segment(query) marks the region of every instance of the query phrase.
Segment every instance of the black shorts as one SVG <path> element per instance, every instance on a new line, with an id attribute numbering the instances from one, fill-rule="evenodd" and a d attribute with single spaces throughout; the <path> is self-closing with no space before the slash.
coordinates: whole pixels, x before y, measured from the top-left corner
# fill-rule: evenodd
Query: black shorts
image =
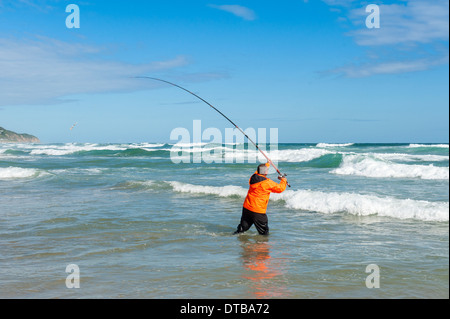
<path id="1" fill-rule="evenodd" d="M 235 234 L 241 233 L 246 231 L 254 224 L 259 234 L 264 235 L 269 235 L 268 218 L 266 214 L 256 213 L 249 210 L 243 207 L 241 221 L 236 230 Z"/>

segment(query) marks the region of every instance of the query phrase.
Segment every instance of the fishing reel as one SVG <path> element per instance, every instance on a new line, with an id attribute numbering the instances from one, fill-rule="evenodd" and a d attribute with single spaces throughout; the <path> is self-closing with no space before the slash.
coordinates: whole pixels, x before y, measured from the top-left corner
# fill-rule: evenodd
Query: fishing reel
<path id="1" fill-rule="evenodd" d="M 283 173 L 280 173 L 278 177 L 278 179 L 282 180 L 280 179 L 285 178 L 287 177 L 287 174 Z"/>
<path id="2" fill-rule="evenodd" d="M 279 180 L 283 179 L 281 178 L 286 178 L 287 174 L 283 173 L 280 173 L 278 177 Z M 287 185 L 288 187 L 292 187 L 291 186 L 288 182 Z"/>

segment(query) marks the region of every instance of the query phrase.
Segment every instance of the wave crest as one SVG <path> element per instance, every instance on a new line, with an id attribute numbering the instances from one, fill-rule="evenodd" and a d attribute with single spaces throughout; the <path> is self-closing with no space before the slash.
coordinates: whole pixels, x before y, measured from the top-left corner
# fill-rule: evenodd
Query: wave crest
<path id="1" fill-rule="evenodd" d="M 380 197 L 373 195 L 363 195 L 352 193 L 341 193 L 335 192 L 327 193 L 319 191 L 303 190 L 288 190 L 283 193 L 271 195 L 271 201 L 284 201 L 286 208 L 317 212 L 326 214 L 345 213 L 360 216 L 376 215 L 401 219 L 416 219 L 426 221 L 449 221 L 449 202 L 432 202 L 408 199 L 401 199 L 390 197 Z M 244 199 L 248 190 L 242 187 L 230 185 L 224 186 L 214 186 L 194 185 L 186 183 L 170 181 L 169 183 L 176 192 L 211 195 L 226 197 L 237 196 Z"/>
<path id="2" fill-rule="evenodd" d="M 40 172 L 39 170 L 35 169 L 24 168 L 14 167 L 9 167 L 5 168 L 0 168 L 0 180 L 4 180 L 21 179 L 35 177 L 39 176 Z"/>
<path id="3" fill-rule="evenodd" d="M 319 143 L 315 146 L 320 148 L 335 147 L 345 147 L 354 145 L 354 143 L 343 143 L 339 144 L 327 143 Z"/>
<path id="4" fill-rule="evenodd" d="M 331 173 L 342 175 L 351 175 L 378 178 L 414 178 L 434 180 L 441 180 L 449 179 L 449 167 L 437 167 L 432 164 L 428 165 L 411 165 L 394 163 L 359 155 L 348 155 L 343 158 L 343 161 L 339 168 L 332 170 Z"/>
<path id="5" fill-rule="evenodd" d="M 409 144 L 408 148 L 427 148 L 425 147 L 432 148 L 449 148 L 449 144 Z"/>

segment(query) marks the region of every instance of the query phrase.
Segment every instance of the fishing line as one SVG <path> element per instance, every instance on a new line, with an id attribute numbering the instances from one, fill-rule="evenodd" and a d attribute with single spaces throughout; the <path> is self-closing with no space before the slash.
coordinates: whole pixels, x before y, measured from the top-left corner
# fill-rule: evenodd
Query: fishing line
<path id="1" fill-rule="evenodd" d="M 144 76 L 137 76 L 134 78 L 141 78 L 154 80 L 166 83 L 181 89 L 185 91 L 199 99 L 205 103 L 221 115 L 226 119 L 236 128 L 255 146 L 273 167 L 276 170 L 280 177 L 286 177 L 287 175 L 280 172 L 278 168 L 266 154 L 263 150 L 261 150 L 255 142 L 239 127 L 230 119 L 224 114 L 219 110 L 211 104 L 196 94 L 174 83 L 161 79 L 152 77 Z M 286 184 L 290 187 L 289 183 Z"/>

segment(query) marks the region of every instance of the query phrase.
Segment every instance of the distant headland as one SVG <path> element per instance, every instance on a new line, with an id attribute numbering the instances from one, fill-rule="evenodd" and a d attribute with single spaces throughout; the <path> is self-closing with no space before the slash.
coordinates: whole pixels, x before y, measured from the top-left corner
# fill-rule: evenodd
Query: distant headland
<path id="1" fill-rule="evenodd" d="M 40 140 L 36 137 L 32 135 L 28 134 L 22 134 L 16 133 L 12 131 L 7 130 L 2 127 L 0 127 L 0 143 L 40 143 Z"/>

